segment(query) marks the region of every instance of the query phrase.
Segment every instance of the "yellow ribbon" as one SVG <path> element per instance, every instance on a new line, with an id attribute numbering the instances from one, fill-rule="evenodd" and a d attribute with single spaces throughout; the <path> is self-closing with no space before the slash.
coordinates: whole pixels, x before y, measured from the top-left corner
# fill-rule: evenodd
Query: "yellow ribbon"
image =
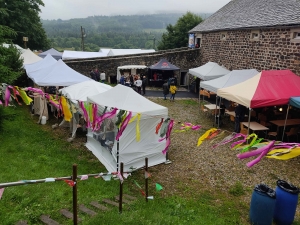
<path id="1" fill-rule="evenodd" d="M 141 113 L 137 113 L 135 116 L 130 119 L 129 123 L 133 122 L 137 117 L 136 128 L 136 141 L 139 142 L 140 140 L 140 123 Z"/>
<path id="2" fill-rule="evenodd" d="M 33 100 L 27 95 L 25 91 L 21 89 L 17 86 L 14 87 L 18 90 L 18 91 L 23 101 L 26 105 L 30 105 L 30 104 Z"/>
<path id="3" fill-rule="evenodd" d="M 204 140 L 213 132 L 217 130 L 216 128 L 212 128 L 207 131 L 201 136 L 200 137 L 198 140 L 197 147 L 201 145 Z"/>
<path id="4" fill-rule="evenodd" d="M 280 160 L 286 160 L 294 158 L 300 156 L 300 147 L 295 147 L 297 148 L 289 149 L 286 148 L 282 149 L 277 149 L 270 151 L 266 157 L 268 158 L 272 158 Z"/>
<path id="5" fill-rule="evenodd" d="M 64 120 L 69 122 L 70 121 L 72 117 L 72 113 L 71 113 L 69 104 L 67 102 L 65 97 L 61 96 L 61 102 L 64 115 Z"/>

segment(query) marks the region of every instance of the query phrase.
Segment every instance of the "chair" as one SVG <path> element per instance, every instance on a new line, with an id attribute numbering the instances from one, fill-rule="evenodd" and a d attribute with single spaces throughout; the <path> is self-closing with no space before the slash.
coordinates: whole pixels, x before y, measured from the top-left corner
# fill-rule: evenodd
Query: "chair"
<path id="1" fill-rule="evenodd" d="M 240 125 L 240 129 L 241 127 L 240 132 L 241 134 L 248 135 L 248 129 L 245 128 L 241 122 Z"/>
<path id="2" fill-rule="evenodd" d="M 296 136 L 298 140 L 298 133 L 299 127 L 293 127 L 289 130 L 291 131 L 285 132 L 286 137 L 287 136 L 288 141 L 289 143 L 289 138 L 292 136 Z"/>
<path id="3" fill-rule="evenodd" d="M 270 138 L 271 137 L 275 138 L 276 141 L 277 139 L 278 133 L 276 132 L 270 131 L 272 132 L 268 132 L 267 135 L 269 140 Z"/>

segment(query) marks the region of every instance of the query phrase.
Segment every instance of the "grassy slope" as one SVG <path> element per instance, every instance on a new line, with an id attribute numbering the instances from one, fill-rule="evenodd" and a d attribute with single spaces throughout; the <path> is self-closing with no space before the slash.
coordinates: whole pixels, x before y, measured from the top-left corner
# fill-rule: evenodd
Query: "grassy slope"
<path id="1" fill-rule="evenodd" d="M 72 172 L 72 163 L 78 164 L 78 174 L 105 172 L 105 168 L 97 160 L 83 145 L 75 147 L 72 143 L 65 142 L 67 137 L 58 136 L 56 132 L 49 129 L 49 125 L 42 126 L 35 123 L 37 117 L 31 118 L 26 107 L 5 108 L 6 113 L 10 114 L 9 119 L 5 121 L 5 128 L 0 137 L 1 142 L 0 149 L 1 154 L 0 161 L 0 168 L 1 172 L 0 183 L 23 180 L 40 179 L 50 177 L 70 176 Z M 149 182 L 149 194 L 154 196 L 154 200 L 146 203 L 137 188 L 133 183 L 133 179 L 137 180 L 139 184 L 143 187 L 143 171 L 138 171 L 124 183 L 124 192 L 139 198 L 134 204 L 124 206 L 123 214 L 119 214 L 117 207 L 108 212 L 100 212 L 93 218 L 80 213 L 80 217 L 84 219 L 83 224 L 198 224 L 227 224 L 247 224 L 249 206 L 241 203 L 239 199 L 243 193 L 238 187 L 232 191 L 233 195 L 229 198 L 227 193 L 220 193 L 213 190 L 209 192 L 196 189 L 193 196 L 185 198 L 176 196 L 168 197 L 163 197 L 163 192 L 155 192 L 155 173 Z M 72 189 L 63 182 L 55 182 L 6 188 L 0 202 L 0 218 L 1 224 L 14 224 L 20 220 L 26 220 L 31 224 L 40 224 L 39 219 L 40 215 L 47 214 L 62 224 L 72 224 L 70 220 L 65 220 L 58 212 L 63 208 L 72 209 Z M 111 198 L 119 193 L 118 181 L 105 182 L 101 179 L 92 178 L 78 183 L 78 204 L 84 204 L 93 209 L 88 203 L 95 200 L 100 201 L 104 198 Z"/>

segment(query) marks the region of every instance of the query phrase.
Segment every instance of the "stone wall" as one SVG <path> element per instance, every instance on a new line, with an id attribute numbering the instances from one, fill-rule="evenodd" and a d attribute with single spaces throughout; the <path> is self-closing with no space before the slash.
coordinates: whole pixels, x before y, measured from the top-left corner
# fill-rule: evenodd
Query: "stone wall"
<path id="1" fill-rule="evenodd" d="M 216 62 L 231 70 L 245 69 L 268 70 L 289 69 L 300 76 L 300 42 L 296 43 L 291 36 L 292 28 L 280 28 L 276 29 L 272 29 L 262 29 L 258 30 L 259 38 L 255 40 L 252 38 L 253 30 L 241 30 L 221 32 L 203 33 L 201 46 L 202 64 L 204 64 L 210 61 Z M 221 34 L 225 33 L 226 37 L 225 40 L 221 40 Z"/>
<path id="2" fill-rule="evenodd" d="M 199 49 L 177 48 L 179 49 L 175 49 L 163 51 L 159 51 L 152 53 L 138 54 L 132 55 L 118 56 L 95 58 L 89 59 L 67 60 L 64 61 L 66 64 L 78 72 L 85 75 L 89 76 L 90 70 L 96 66 L 100 71 L 104 70 L 107 76 L 116 76 L 117 72 L 117 67 L 127 65 L 143 65 L 150 66 L 154 64 L 163 58 L 167 59 L 171 63 L 181 69 L 174 74 L 180 79 L 180 71 L 188 71 L 188 69 L 200 66 L 201 64 L 201 57 Z"/>

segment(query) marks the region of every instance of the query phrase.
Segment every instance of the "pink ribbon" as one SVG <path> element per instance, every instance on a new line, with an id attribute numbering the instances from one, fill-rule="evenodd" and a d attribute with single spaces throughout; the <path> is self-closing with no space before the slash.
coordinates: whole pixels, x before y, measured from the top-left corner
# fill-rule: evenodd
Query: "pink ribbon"
<path id="1" fill-rule="evenodd" d="M 257 158 L 247 163 L 247 167 L 251 167 L 259 162 L 262 158 L 264 156 L 269 152 L 274 145 L 275 141 L 271 141 L 269 144 L 263 147 L 256 150 L 243 153 L 237 154 L 237 156 L 239 159 L 243 159 L 247 158 L 260 154 Z"/>
<path id="2" fill-rule="evenodd" d="M 38 93 L 42 95 L 44 95 L 44 93 L 41 89 L 29 87 L 27 87 L 27 90 L 32 91 Z"/>
<path id="3" fill-rule="evenodd" d="M 129 112 L 129 113 L 124 120 L 122 124 L 116 137 L 117 142 L 118 141 L 123 132 L 127 126 L 131 118 L 132 114 L 132 112 Z"/>
<path id="4" fill-rule="evenodd" d="M 166 139 L 166 146 L 164 150 L 162 152 L 163 154 L 167 154 L 165 153 L 167 152 L 171 142 L 170 141 L 170 137 L 172 129 L 174 124 L 174 120 L 170 120 L 170 122 L 168 126 L 168 129 L 166 133 L 166 137 L 158 140 L 160 141 L 160 142 L 165 139 Z"/>
<path id="5" fill-rule="evenodd" d="M 10 97 L 10 91 L 8 86 L 7 85 L 5 92 L 5 106 L 8 106 L 9 101 Z"/>
<path id="6" fill-rule="evenodd" d="M 79 103 L 79 104 L 81 108 L 83 111 L 84 117 L 87 123 L 87 127 L 90 128 L 90 123 L 89 119 L 88 114 L 84 106 L 84 104 L 81 100 Z"/>
<path id="7" fill-rule="evenodd" d="M 92 124 L 93 128 L 95 127 L 95 123 L 97 118 L 98 108 L 97 104 L 92 104 L 93 116 L 93 124 L 92 122 L 93 126 Z"/>
<path id="8" fill-rule="evenodd" d="M 98 130 L 99 130 L 102 122 L 106 119 L 113 118 L 111 117 L 115 116 L 116 113 L 118 109 L 116 108 L 115 108 L 110 112 L 108 112 L 97 118 L 95 122 L 95 128 L 94 126 L 93 131 Z"/>
<path id="9" fill-rule="evenodd" d="M 239 137 L 243 137 L 243 139 L 238 141 L 231 144 L 231 148 L 232 148 L 238 144 L 242 143 L 246 141 L 247 135 L 242 134 L 241 133 Z"/>
<path id="10" fill-rule="evenodd" d="M 224 145 L 228 143 L 241 136 L 241 134 L 237 133 L 232 133 L 232 134 L 226 137 L 220 142 L 219 143 L 212 146 L 214 148 L 215 148 L 221 145 Z"/>

